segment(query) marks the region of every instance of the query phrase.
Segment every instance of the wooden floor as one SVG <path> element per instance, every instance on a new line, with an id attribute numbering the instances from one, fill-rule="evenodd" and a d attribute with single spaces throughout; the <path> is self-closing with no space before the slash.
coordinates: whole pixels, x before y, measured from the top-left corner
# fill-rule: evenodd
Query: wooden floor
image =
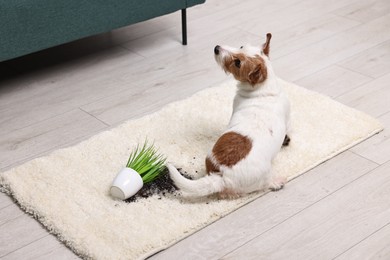
<path id="1" fill-rule="evenodd" d="M 264 196 L 157 255 L 152 259 L 390 259 L 390 73 L 390 0 L 208 0 L 205 4 L 188 9 L 189 46 L 181 46 L 180 12 L 169 15 L 0 64 L 0 170 L 4 171 L 31 159 L 62 147 L 69 146 L 131 118 L 135 118 L 159 109 L 164 105 L 224 81 L 228 78 L 217 66 L 213 58 L 213 48 L 217 43 L 240 46 L 244 43 L 262 44 L 266 32 L 272 32 L 271 55 L 276 73 L 282 78 L 327 95 L 345 104 L 363 111 L 379 119 L 386 128 L 383 132 L 330 160 L 291 182 L 281 191 Z M 0 193 L 0 259 L 78 259 L 73 253 L 60 243 L 33 219 L 22 212 L 8 196 Z"/>

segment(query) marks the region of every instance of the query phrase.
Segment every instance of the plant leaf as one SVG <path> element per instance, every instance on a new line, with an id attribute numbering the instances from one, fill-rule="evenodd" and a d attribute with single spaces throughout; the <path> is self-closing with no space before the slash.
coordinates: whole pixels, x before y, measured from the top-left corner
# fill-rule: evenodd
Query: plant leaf
<path id="1" fill-rule="evenodd" d="M 147 139 L 146 139 L 141 149 L 138 143 L 137 147 L 130 153 L 126 167 L 132 168 L 140 174 L 144 182 L 145 183 L 150 182 L 154 180 L 160 176 L 164 172 L 165 168 L 166 157 L 158 153 L 158 150 L 154 147 L 154 143 L 149 146 Z"/>

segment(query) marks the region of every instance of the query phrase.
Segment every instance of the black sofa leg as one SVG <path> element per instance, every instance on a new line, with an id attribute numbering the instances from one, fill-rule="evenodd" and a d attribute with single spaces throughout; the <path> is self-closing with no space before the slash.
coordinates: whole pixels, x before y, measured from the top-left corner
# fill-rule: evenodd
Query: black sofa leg
<path id="1" fill-rule="evenodd" d="M 182 26 L 182 45 L 187 45 L 187 23 L 186 19 L 187 21 L 186 14 L 186 9 L 181 9 Z"/>

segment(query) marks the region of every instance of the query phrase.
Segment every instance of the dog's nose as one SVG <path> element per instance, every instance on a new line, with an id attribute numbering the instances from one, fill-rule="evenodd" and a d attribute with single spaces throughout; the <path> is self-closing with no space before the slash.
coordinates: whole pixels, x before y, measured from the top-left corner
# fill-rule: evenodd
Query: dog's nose
<path id="1" fill-rule="evenodd" d="M 218 55 L 220 51 L 220 47 L 218 44 L 216 47 L 215 45 L 214 52 L 217 56 Z"/>

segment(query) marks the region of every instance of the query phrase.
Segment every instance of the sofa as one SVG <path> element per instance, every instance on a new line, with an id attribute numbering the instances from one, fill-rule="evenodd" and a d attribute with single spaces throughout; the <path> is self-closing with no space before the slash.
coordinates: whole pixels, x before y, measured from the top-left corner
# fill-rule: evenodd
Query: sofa
<path id="1" fill-rule="evenodd" d="M 117 0 L 113 1 L 101 0 L 0 0 L 0 62 L 18 57 L 48 48 L 86 37 L 105 32 L 139 22 L 177 11 L 181 10 L 182 18 L 183 44 L 186 45 L 186 9 L 192 6 L 206 2 L 203 0 Z"/>

